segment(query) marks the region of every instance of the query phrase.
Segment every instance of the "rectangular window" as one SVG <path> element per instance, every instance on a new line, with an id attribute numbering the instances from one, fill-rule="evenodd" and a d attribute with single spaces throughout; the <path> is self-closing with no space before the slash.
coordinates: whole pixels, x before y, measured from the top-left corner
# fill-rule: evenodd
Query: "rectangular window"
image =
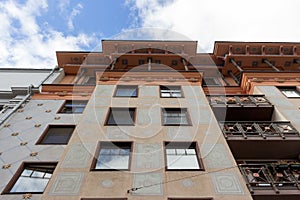
<path id="1" fill-rule="evenodd" d="M 21 173 L 17 175 L 18 177 L 13 180 L 13 184 L 10 185 L 13 185 L 9 188 L 8 188 L 6 193 L 18 194 L 25 193 L 43 193 L 55 169 L 56 165 L 56 163 L 46 163 L 48 164 L 42 163 L 26 163 L 22 166 L 22 170 Z"/>
<path id="2" fill-rule="evenodd" d="M 198 155 L 198 148 L 196 148 L 196 142 L 165 142 L 165 144 L 166 166 L 167 170 L 203 170 L 203 168 Z"/>
<path id="3" fill-rule="evenodd" d="M 95 170 L 129 170 L 130 163 L 131 157 L 131 149 L 132 143 L 130 142 L 101 142 L 100 144 L 100 148 L 96 157 L 97 158 L 93 168 Z"/>
<path id="4" fill-rule="evenodd" d="M 168 198 L 168 200 L 213 200 L 213 198 Z"/>
<path id="5" fill-rule="evenodd" d="M 291 98 L 300 98 L 300 91 L 296 88 L 298 87 L 278 87 L 278 88 L 286 97 Z"/>
<path id="6" fill-rule="evenodd" d="M 181 86 L 162 86 L 161 84 L 160 89 L 160 97 L 165 98 L 179 98 L 183 97 L 181 89 Z"/>
<path id="7" fill-rule="evenodd" d="M 163 108 L 162 111 L 162 124 L 165 126 L 172 126 L 185 125 L 189 125 L 191 124 L 189 119 L 188 112 L 186 108 Z"/>
<path id="8" fill-rule="evenodd" d="M 160 86 L 160 93 L 162 98 L 179 98 L 183 97 L 181 89 L 181 86 Z"/>
<path id="9" fill-rule="evenodd" d="M 75 126 L 73 125 L 49 125 L 49 126 L 43 134 L 37 143 L 38 144 L 44 144 L 59 145 L 63 145 L 68 144 L 68 142 L 75 128 Z"/>
<path id="10" fill-rule="evenodd" d="M 203 78 L 202 82 L 202 86 L 221 86 L 221 82 L 217 79 L 219 78 L 210 77 L 206 77 L 204 78 Z"/>
<path id="11" fill-rule="evenodd" d="M 109 111 L 108 118 L 106 122 L 106 125 L 122 125 L 127 126 L 125 125 L 132 126 L 135 124 L 135 108 L 110 108 Z"/>
<path id="12" fill-rule="evenodd" d="M 137 97 L 138 89 L 139 88 L 135 85 L 118 85 L 116 89 L 115 94 L 114 96 L 117 97 Z"/>
<path id="13" fill-rule="evenodd" d="M 127 198 L 81 198 L 81 200 L 127 200 Z"/>
<path id="14" fill-rule="evenodd" d="M 70 114 L 76 114 L 83 113 L 84 110 L 88 101 L 86 100 L 66 100 L 65 103 L 62 108 L 59 112 L 59 113 Z"/>

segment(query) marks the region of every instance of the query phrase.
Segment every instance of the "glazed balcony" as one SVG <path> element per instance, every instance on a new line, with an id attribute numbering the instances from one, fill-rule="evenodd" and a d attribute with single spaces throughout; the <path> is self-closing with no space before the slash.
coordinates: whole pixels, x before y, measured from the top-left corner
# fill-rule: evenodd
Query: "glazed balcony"
<path id="1" fill-rule="evenodd" d="M 227 121 L 225 122 L 220 122 L 220 127 L 235 158 L 238 159 L 249 159 L 254 157 L 259 159 L 267 157 L 271 159 L 281 158 L 282 159 L 288 159 L 297 157 L 300 151 L 300 133 L 294 128 L 290 122 L 282 122 L 284 121 L 277 122 L 267 121 L 269 122 L 258 121 L 254 122 L 250 121 L 237 122 Z"/>
<path id="2" fill-rule="evenodd" d="M 300 199 L 300 163 L 297 161 L 275 161 L 271 162 L 260 162 L 262 163 L 254 162 L 245 162 L 245 164 L 239 164 L 239 168 L 243 176 L 247 186 L 249 190 L 252 195 L 254 200 L 267 200 L 271 199 L 286 200 L 293 200 Z"/>
<path id="3" fill-rule="evenodd" d="M 274 108 L 274 106 L 262 95 L 228 95 L 224 96 L 220 95 L 212 95 L 208 97 L 210 105 L 218 121 L 267 121 L 271 120 Z"/>

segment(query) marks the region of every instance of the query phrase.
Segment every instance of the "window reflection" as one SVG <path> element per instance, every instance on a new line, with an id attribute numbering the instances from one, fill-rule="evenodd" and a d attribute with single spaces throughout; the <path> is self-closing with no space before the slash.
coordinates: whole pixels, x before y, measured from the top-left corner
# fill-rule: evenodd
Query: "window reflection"
<path id="1" fill-rule="evenodd" d="M 200 169 L 200 165 L 198 160 L 197 153 L 195 147 L 196 144 L 194 142 L 190 144 L 177 142 L 176 143 L 172 142 L 174 143 L 166 143 L 166 151 L 167 169 L 170 170 L 186 169 L 187 170 L 195 170 Z"/>
<path id="2" fill-rule="evenodd" d="M 9 193 L 43 193 L 52 175 L 55 168 L 56 164 L 25 164 L 22 172 L 19 177 L 10 190 Z"/>
<path id="3" fill-rule="evenodd" d="M 113 142 L 111 143 L 101 143 L 100 146 L 99 156 L 98 156 L 96 164 L 95 169 L 100 169 L 104 170 L 106 169 L 110 170 L 113 169 L 124 170 L 128 170 L 129 168 L 130 157 L 131 147 L 131 143 L 123 142 L 115 143 L 117 142 Z"/>

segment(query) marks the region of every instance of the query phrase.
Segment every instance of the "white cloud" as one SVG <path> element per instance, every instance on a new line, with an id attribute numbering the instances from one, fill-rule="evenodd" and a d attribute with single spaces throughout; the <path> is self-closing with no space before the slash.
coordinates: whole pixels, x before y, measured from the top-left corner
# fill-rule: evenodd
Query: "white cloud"
<path id="1" fill-rule="evenodd" d="M 170 0 L 166 1 L 158 0 L 126 0 L 127 4 L 138 13 L 134 21 L 139 21 L 142 27 L 152 27 L 167 28 L 185 35 L 194 40 L 198 40 L 199 45 L 206 51 L 211 52 L 215 41 L 268 41 L 272 42 L 281 41 L 300 42 L 300 13 L 298 9 L 300 6 L 300 1 L 296 0 L 288 0 L 284 1 L 278 0 L 268 1 L 254 0 L 250 1 L 228 0 L 214 0 L 210 1 L 204 0 Z"/>
<path id="2" fill-rule="evenodd" d="M 68 18 L 68 26 L 69 30 L 74 30 L 73 20 L 76 16 L 80 14 L 80 12 L 83 8 L 82 4 L 78 3 L 76 6 L 76 7 L 73 8 L 71 13 Z"/>
<path id="3" fill-rule="evenodd" d="M 29 0 L 24 4 L 19 4 L 17 0 L 0 1 L 0 67 L 27 68 L 53 68 L 56 64 L 56 58 L 55 51 L 72 50 L 80 50 L 81 47 L 88 46 L 97 40 L 95 35 L 77 34 L 79 35 L 66 35 L 54 29 L 45 23 L 42 25 L 37 23 L 37 17 L 47 11 L 47 0 Z M 76 10 L 74 16 L 78 14 Z M 77 9 L 83 6 L 79 5 Z"/>

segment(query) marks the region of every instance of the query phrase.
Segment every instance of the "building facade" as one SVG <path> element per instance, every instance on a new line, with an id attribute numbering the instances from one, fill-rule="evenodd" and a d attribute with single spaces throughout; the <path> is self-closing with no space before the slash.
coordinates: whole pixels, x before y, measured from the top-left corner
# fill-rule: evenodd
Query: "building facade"
<path id="1" fill-rule="evenodd" d="M 69 200 L 137 200 L 141 199 L 182 200 L 266 200 L 270 199 L 295 200 L 300 198 L 300 110 L 300 43 L 258 43 L 236 42 L 216 42 L 213 54 L 196 53 L 197 41 L 144 41 L 104 40 L 102 44 L 102 52 L 57 52 L 58 68 L 50 72 L 41 82 L 26 94 L 26 100 L 19 102 L 17 107 L 11 110 L 11 114 L 2 119 L 0 130 L 0 199 Z"/>

